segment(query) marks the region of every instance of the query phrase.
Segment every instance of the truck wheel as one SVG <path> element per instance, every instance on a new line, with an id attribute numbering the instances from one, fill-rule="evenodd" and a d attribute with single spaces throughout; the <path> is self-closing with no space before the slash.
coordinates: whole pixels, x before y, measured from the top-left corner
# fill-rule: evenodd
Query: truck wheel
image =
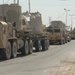
<path id="1" fill-rule="evenodd" d="M 35 44 L 36 51 L 39 52 L 43 49 L 42 48 L 40 40 L 37 40 Z"/>
<path id="2" fill-rule="evenodd" d="M 41 44 L 42 42 L 42 49 L 43 51 L 47 49 L 47 41 L 46 40 L 42 40 Z"/>
<path id="3" fill-rule="evenodd" d="M 6 45 L 6 49 L 3 50 L 2 55 L 1 53 L 2 59 L 3 59 L 7 60 L 11 58 L 11 45 L 9 41 L 8 41 Z"/>
<path id="4" fill-rule="evenodd" d="M 63 44 L 65 44 L 65 38 L 63 41 Z"/>
<path id="5" fill-rule="evenodd" d="M 32 54 L 33 52 L 33 43 L 31 39 L 29 42 L 29 54 Z"/>
<path id="6" fill-rule="evenodd" d="M 47 50 L 49 47 L 49 40 L 47 38 Z"/>
<path id="7" fill-rule="evenodd" d="M 53 45 L 54 44 L 51 40 L 50 43 L 50 45 Z"/>
<path id="8" fill-rule="evenodd" d="M 62 45 L 63 43 L 62 39 L 61 41 L 60 39 L 59 44 Z"/>
<path id="9" fill-rule="evenodd" d="M 24 41 L 24 46 L 21 51 L 22 55 L 28 55 L 29 51 L 28 41 L 26 41 L 28 40 Z"/>
<path id="10" fill-rule="evenodd" d="M 69 42 L 68 41 L 66 37 L 65 39 L 65 43 Z"/>
<path id="11" fill-rule="evenodd" d="M 13 58 L 17 57 L 17 43 L 15 41 L 12 46 L 11 55 L 12 59 Z"/>

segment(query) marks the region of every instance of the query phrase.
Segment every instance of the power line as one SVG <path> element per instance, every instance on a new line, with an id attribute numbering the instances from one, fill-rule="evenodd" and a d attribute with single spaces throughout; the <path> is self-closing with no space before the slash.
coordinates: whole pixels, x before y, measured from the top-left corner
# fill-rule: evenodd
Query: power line
<path id="1" fill-rule="evenodd" d="M 65 13 L 65 12 L 60 16 L 59 15 L 58 19 L 64 15 Z"/>
<path id="2" fill-rule="evenodd" d="M 29 14 L 31 11 L 30 0 L 29 1 Z"/>
<path id="3" fill-rule="evenodd" d="M 33 6 L 75 6 L 75 4 L 70 4 L 58 5 L 44 5 L 40 4 L 42 5 L 36 4 L 37 5 L 33 4 L 30 4 Z"/>
<path id="4" fill-rule="evenodd" d="M 75 13 L 75 12 L 70 10 L 70 12 Z"/>
<path id="5" fill-rule="evenodd" d="M 5 3 L 5 4 L 9 2 L 9 0 L 7 0 Z"/>

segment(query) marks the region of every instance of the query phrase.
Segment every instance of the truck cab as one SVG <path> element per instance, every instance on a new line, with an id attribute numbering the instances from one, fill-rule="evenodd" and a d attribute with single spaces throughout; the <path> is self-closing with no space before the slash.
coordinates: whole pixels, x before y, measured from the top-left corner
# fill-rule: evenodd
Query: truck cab
<path id="1" fill-rule="evenodd" d="M 61 39 L 63 41 L 64 40 L 63 36 L 64 38 L 64 34 L 62 30 L 63 29 L 55 28 L 49 28 L 48 27 L 47 32 L 49 32 L 49 36 L 48 37 L 50 41 L 50 44 L 58 43 L 59 41 L 59 44 Z"/>

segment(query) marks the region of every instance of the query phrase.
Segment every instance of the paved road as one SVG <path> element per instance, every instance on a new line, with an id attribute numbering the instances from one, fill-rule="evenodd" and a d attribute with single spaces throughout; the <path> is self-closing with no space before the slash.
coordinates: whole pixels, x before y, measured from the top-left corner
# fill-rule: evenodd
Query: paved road
<path id="1" fill-rule="evenodd" d="M 0 75 L 48 75 L 49 71 L 52 67 L 59 66 L 60 62 L 60 60 L 61 60 L 66 57 L 70 56 L 70 54 L 75 53 L 75 41 L 72 41 L 68 43 L 63 45 L 51 45 L 49 48 L 49 50 L 42 52 L 33 53 L 32 55 L 27 56 L 23 57 L 19 56 L 17 58 L 4 61 L 0 61 Z"/>

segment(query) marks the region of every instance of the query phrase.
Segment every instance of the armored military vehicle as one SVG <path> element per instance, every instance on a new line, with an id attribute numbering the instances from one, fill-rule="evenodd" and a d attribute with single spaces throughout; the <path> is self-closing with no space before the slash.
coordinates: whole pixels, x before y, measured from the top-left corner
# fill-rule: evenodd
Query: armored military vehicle
<path id="1" fill-rule="evenodd" d="M 49 39 L 51 44 L 57 43 L 62 44 L 67 42 L 67 35 L 65 25 L 63 22 L 59 21 L 52 21 L 50 26 L 47 28 L 47 32 L 49 32 Z"/>
<path id="2" fill-rule="evenodd" d="M 1 18 L 0 25 L 1 32 L 0 41 L 0 47 L 1 51 L 0 49 L 1 52 L 0 52 L 3 58 L 4 57 L 6 59 L 10 59 L 12 56 L 13 58 L 17 56 L 17 51 L 20 51 L 23 55 L 27 55 L 32 53 L 33 51 L 33 44 L 30 33 L 31 32 L 31 28 L 29 27 L 28 22 L 25 17 L 26 16 L 22 15 L 21 10 L 21 6 L 17 4 L 13 4 L 7 5 L 9 4 L 2 4 L 4 5 L 0 5 L 0 14 Z M 8 23 L 9 22 L 11 23 Z"/>
<path id="3" fill-rule="evenodd" d="M 48 49 L 49 45 L 48 34 L 43 31 L 43 27 L 41 14 L 38 12 L 33 12 L 35 13 L 31 13 L 30 20 L 29 24 L 32 30 L 33 36 L 34 36 L 33 40 L 33 44 L 37 51 L 46 50 Z"/>
<path id="4" fill-rule="evenodd" d="M 27 21 L 26 16 L 25 17 L 22 13 L 21 6 L 17 3 L 18 4 L 14 3 L 16 4 L 9 4 L 11 5 L 6 4 L 0 5 L 0 30 L 1 28 L 0 32 L 1 30 L 0 35 L 0 52 L 1 56 L 5 59 L 9 59 L 13 57 L 13 58 L 17 56 L 17 52 L 21 52 L 22 55 L 27 55 L 32 53 L 33 51 L 33 46 L 35 47 L 36 51 L 39 51 L 48 49 L 49 45 L 48 44 L 47 34 L 45 32 L 44 34 L 41 28 L 42 24 L 40 13 L 39 15 L 37 11 L 37 13 L 31 13 L 30 20 L 29 22 Z M 33 15 L 35 18 L 32 18 Z"/>

